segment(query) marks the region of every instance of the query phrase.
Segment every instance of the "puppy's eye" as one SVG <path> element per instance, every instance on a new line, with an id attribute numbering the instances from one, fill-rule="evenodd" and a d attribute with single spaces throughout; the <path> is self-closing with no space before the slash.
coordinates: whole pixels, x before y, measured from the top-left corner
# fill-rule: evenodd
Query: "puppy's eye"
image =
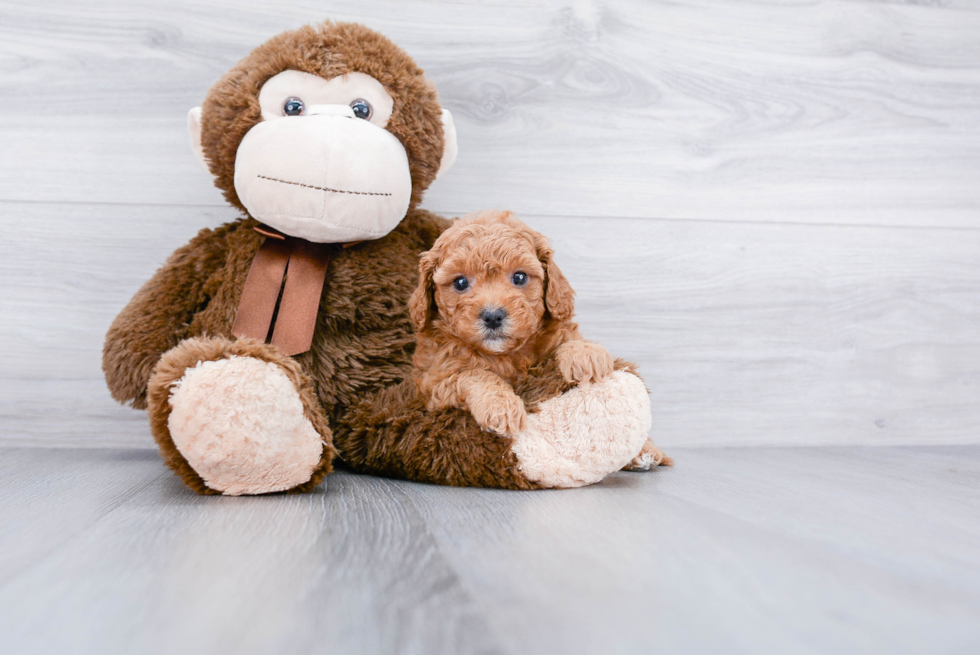
<path id="1" fill-rule="evenodd" d="M 297 97 L 290 97 L 285 100 L 283 104 L 282 111 L 284 116 L 302 116 L 305 112 L 305 106 L 302 100 Z"/>
<path id="2" fill-rule="evenodd" d="M 524 286 L 528 281 L 528 275 L 522 271 L 518 271 L 513 274 L 512 281 L 515 286 Z"/>
<path id="3" fill-rule="evenodd" d="M 452 284 L 455 289 L 460 292 L 464 291 L 469 287 L 469 283 L 466 277 L 460 276 L 455 279 Z"/>

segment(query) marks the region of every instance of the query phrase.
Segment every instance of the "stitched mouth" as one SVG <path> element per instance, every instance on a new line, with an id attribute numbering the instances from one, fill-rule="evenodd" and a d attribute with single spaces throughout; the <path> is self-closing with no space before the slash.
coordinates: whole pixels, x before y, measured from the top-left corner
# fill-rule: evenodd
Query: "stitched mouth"
<path id="1" fill-rule="evenodd" d="M 391 196 L 392 193 L 359 191 L 336 189 L 311 185 L 279 179 L 262 175 L 257 175 L 258 178 L 279 183 L 298 186 L 327 192 L 357 195 L 376 196 Z"/>

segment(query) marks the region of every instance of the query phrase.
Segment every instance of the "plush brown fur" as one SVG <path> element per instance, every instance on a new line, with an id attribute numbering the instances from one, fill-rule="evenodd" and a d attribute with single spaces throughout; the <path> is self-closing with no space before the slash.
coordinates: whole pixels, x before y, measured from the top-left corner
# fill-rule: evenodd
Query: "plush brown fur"
<path id="1" fill-rule="evenodd" d="M 371 388 L 403 378 L 415 344 L 405 302 L 417 282 L 417 254 L 431 245 L 448 222 L 426 211 L 413 210 L 393 232 L 380 239 L 349 248 L 335 246 L 321 302 L 312 349 L 297 358 L 317 382 L 317 393 L 330 414 L 338 403 L 344 405 Z M 134 297 L 109 328 L 102 361 L 110 390 L 116 400 L 146 408 L 146 386 L 153 368 L 164 353 L 184 339 L 202 335 L 229 336 L 241 293 L 252 259 L 265 237 L 254 231 L 257 221 L 246 219 L 199 233 L 189 244 L 179 249 Z"/>
<path id="2" fill-rule="evenodd" d="M 429 247 L 449 222 L 427 212 L 413 209 L 392 233 L 380 239 L 349 248 L 335 246 L 325 284 L 311 351 L 282 361 L 299 366 L 309 378 L 323 414 L 331 421 L 339 419 L 353 401 L 404 378 L 411 367 L 414 339 L 406 302 L 416 285 L 418 253 Z M 109 330 L 103 356 L 103 366 L 110 391 L 117 400 L 142 408 L 147 407 L 149 378 L 163 355 L 192 337 L 217 336 L 229 338 L 238 303 L 251 262 L 264 237 L 252 229 L 258 224 L 251 218 L 203 231 L 187 245 L 178 250 L 125 307 Z M 174 458 L 165 418 L 153 419 L 170 414 L 166 391 L 162 386 L 149 404 L 154 434 L 169 465 L 194 489 L 201 491 L 203 483 L 182 458 Z M 178 358 L 185 368 L 197 362 Z M 178 366 L 168 359 L 169 370 Z"/>
<path id="3" fill-rule="evenodd" d="M 226 299 L 225 286 L 236 279 L 235 265 L 229 266 L 229 254 L 234 251 L 249 251 L 251 246 L 258 248 L 260 237 L 249 228 L 258 223 L 238 221 L 213 229 L 202 230 L 189 243 L 175 251 L 160 270 L 139 290 L 113 322 L 107 333 L 103 353 L 103 368 L 109 389 L 114 399 L 140 409 L 147 408 L 147 384 L 154 367 L 163 354 L 197 332 L 191 326 L 198 313 L 213 305 L 213 299 L 219 295 L 217 309 L 227 313 L 229 326 L 236 310 L 235 300 Z M 241 256 L 230 258 L 247 267 L 254 252 L 242 252 Z"/>
<path id="4" fill-rule="evenodd" d="M 517 219 L 511 212 L 484 211 L 463 218 L 441 235 L 431 250 L 421 257 L 419 284 L 409 304 L 417 333 L 414 379 L 429 410 L 453 407 L 469 410 L 482 429 L 512 435 L 526 428 L 526 414 L 523 402 L 513 391 L 512 384 L 535 364 L 554 354 L 565 380 L 572 383 L 600 380 L 613 372 L 613 358 L 603 346 L 583 341 L 577 326 L 572 320 L 574 291 L 555 263 L 546 238 Z M 482 317 L 484 312 L 496 310 L 507 313 L 498 329 L 489 329 Z M 455 280 L 465 280 L 467 287 L 461 291 L 454 287 Z M 523 274 L 525 282 L 519 286 L 513 281 L 515 274 Z"/>

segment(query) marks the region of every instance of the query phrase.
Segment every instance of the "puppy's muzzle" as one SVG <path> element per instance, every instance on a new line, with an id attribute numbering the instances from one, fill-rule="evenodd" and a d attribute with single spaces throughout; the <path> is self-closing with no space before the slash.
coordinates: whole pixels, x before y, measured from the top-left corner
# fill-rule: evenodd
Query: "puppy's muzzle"
<path id="1" fill-rule="evenodd" d="M 488 309 L 490 308 L 484 308 L 480 314 L 480 319 L 487 330 L 495 331 L 499 330 L 507 316 L 507 312 L 502 308 Z"/>

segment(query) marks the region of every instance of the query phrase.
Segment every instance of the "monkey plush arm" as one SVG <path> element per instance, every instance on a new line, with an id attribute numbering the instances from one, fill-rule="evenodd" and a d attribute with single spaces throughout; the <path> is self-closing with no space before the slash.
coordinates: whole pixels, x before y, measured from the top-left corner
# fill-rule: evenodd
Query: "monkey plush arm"
<path id="1" fill-rule="evenodd" d="M 213 275 L 225 262 L 228 250 L 227 236 L 238 224 L 229 224 L 219 228 L 202 230 L 189 243 L 175 251 L 150 280 L 145 283 L 114 321 L 108 331 L 103 351 L 103 370 L 113 399 L 140 409 L 147 407 L 147 384 L 155 365 L 163 353 L 174 347 L 189 334 L 188 329 L 193 317 L 209 300 L 208 284 Z"/>

